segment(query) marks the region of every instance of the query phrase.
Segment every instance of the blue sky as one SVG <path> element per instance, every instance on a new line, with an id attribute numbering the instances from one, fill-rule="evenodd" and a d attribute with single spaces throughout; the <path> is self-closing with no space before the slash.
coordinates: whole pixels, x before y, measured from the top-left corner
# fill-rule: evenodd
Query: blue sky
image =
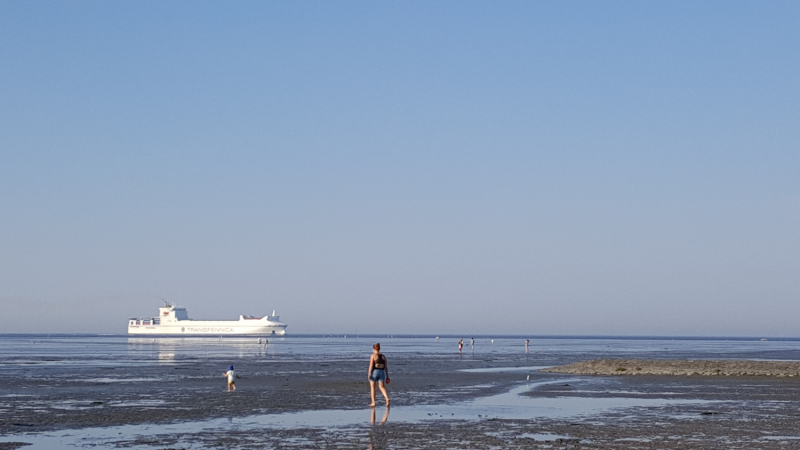
<path id="1" fill-rule="evenodd" d="M 123 332 L 126 318 L 153 314 L 162 297 L 181 303 L 197 318 L 227 318 L 278 310 L 293 332 L 735 335 L 796 336 L 800 299 L 800 51 L 800 4 L 791 2 L 26 2 L 0 2 L 0 309 L 0 332 Z"/>

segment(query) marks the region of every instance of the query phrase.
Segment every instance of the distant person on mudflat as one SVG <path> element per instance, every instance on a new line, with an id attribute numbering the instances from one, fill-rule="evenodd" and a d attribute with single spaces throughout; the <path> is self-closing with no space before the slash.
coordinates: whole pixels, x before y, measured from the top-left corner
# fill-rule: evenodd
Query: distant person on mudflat
<path id="1" fill-rule="evenodd" d="M 227 382 L 228 392 L 236 390 L 235 380 L 240 377 L 236 374 L 232 365 L 229 365 L 228 370 L 222 375 L 227 378 Z"/>
<path id="2" fill-rule="evenodd" d="M 388 407 L 390 403 L 387 391 L 385 387 L 390 381 L 388 374 L 388 367 L 386 358 L 380 351 L 380 343 L 373 344 L 373 352 L 370 359 L 368 374 L 370 385 L 371 402 L 370 407 L 376 406 L 376 382 L 385 400 Z"/>
<path id="3" fill-rule="evenodd" d="M 463 339 L 464 338 L 460 339 L 458 343 L 459 353 L 463 352 L 462 351 L 463 345 Z"/>
<path id="4" fill-rule="evenodd" d="M 529 350 L 529 339 L 526 339 L 525 342 L 525 351 L 528 352 Z"/>

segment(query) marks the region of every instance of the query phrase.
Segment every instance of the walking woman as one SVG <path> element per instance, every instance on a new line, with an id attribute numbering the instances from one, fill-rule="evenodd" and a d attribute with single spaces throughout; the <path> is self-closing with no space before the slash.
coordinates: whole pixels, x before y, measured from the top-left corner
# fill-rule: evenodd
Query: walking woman
<path id="1" fill-rule="evenodd" d="M 380 343 L 373 344 L 373 352 L 370 359 L 368 374 L 370 384 L 371 400 L 370 408 L 376 406 L 376 383 L 386 401 L 386 405 L 389 406 L 390 402 L 385 386 L 385 384 L 390 382 L 388 374 L 388 367 L 385 356 L 380 353 Z"/>

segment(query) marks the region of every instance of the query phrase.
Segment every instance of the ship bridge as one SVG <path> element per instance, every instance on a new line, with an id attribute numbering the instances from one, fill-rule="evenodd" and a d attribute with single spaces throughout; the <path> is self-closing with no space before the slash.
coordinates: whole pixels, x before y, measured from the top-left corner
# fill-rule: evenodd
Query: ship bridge
<path id="1" fill-rule="evenodd" d="M 176 306 L 167 304 L 166 306 L 159 308 L 159 317 L 161 323 L 171 323 L 176 322 L 182 320 L 190 320 L 187 312 L 186 308 Z"/>

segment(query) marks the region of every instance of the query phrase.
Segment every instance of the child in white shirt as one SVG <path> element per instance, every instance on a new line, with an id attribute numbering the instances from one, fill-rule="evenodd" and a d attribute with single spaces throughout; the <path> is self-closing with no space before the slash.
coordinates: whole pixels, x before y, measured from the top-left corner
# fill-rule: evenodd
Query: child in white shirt
<path id="1" fill-rule="evenodd" d="M 227 372 L 224 373 L 223 376 L 227 377 L 227 381 L 228 391 L 229 393 L 231 390 L 235 391 L 236 389 L 235 382 L 236 378 L 241 378 L 236 374 L 232 365 L 230 365 Z"/>

